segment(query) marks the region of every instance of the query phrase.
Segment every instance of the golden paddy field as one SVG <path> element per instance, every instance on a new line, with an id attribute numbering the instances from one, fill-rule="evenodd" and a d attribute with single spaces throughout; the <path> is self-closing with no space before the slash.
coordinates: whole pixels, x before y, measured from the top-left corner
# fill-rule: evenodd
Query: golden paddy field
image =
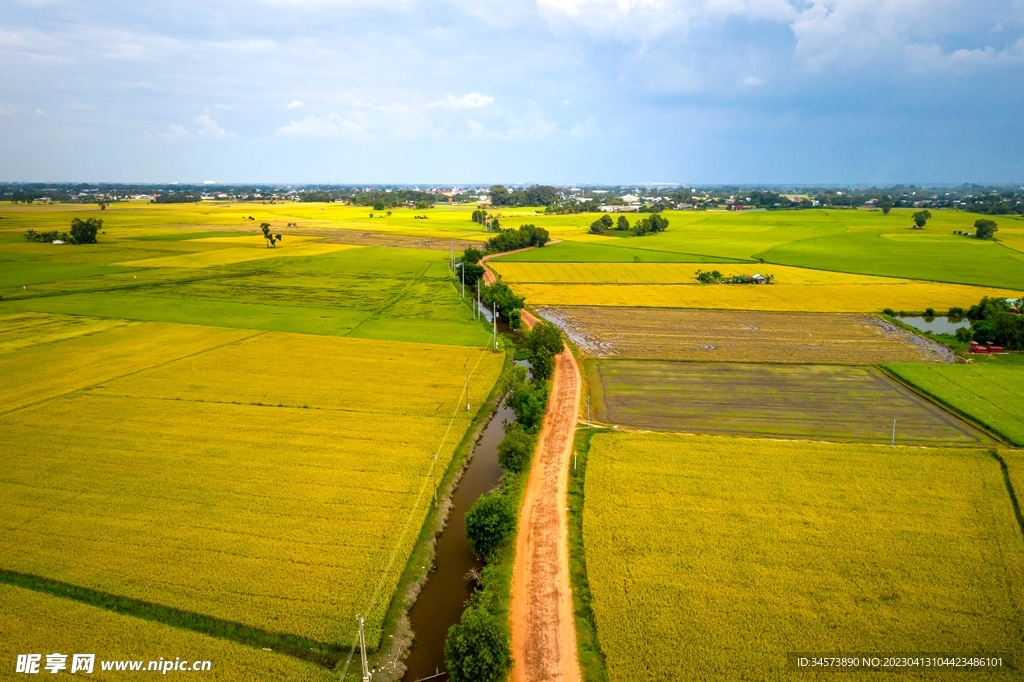
<path id="1" fill-rule="evenodd" d="M 588 458 L 583 530 L 593 611 L 610 682 L 680 680 L 798 680 L 839 678 L 787 669 L 787 654 L 794 652 L 966 652 L 1024 654 L 1024 547 L 997 461 L 987 451 L 817 444 L 731 438 L 621 433 L 595 435 Z M 843 680 L 891 679 L 883 673 L 842 673 Z M 949 679 L 949 671 L 913 672 L 911 679 Z M 1010 679 L 1014 674 L 977 672 L 970 679 Z"/>
<path id="2" fill-rule="evenodd" d="M 794 312 L 872 313 L 886 308 L 919 312 L 929 307 L 941 311 L 953 306 L 968 307 L 984 296 L 1021 298 L 1021 292 L 964 285 L 840 273 L 772 265 L 686 263 L 515 263 L 497 262 L 491 266 L 533 305 L 654 307 Z M 775 274 L 775 283 L 770 285 L 701 284 L 695 280 L 698 269 L 708 270 L 717 269 L 725 275 Z"/>
<path id="3" fill-rule="evenodd" d="M 368 643 L 376 647 L 384 613 L 426 514 L 434 454 L 439 478 L 473 415 L 495 382 L 504 357 L 482 349 L 152 323 L 135 323 L 60 341 L 41 331 L 40 344 L 0 354 L 0 372 L 13 380 L 3 384 L 0 430 L 4 433 L 5 466 L 0 476 L 0 567 L 276 632 L 294 634 L 329 643 L 350 643 L 357 613 L 366 614 Z M 462 387 L 469 373 L 472 412 L 466 413 Z M 60 316 L 40 316 L 51 327 Z"/>
<path id="4" fill-rule="evenodd" d="M 104 660 L 141 660 L 145 669 L 150 660 L 182 658 L 191 661 L 211 661 L 210 670 L 198 673 L 203 679 L 230 682 L 258 679 L 287 680 L 298 682 L 325 682 L 336 678 L 335 674 L 321 667 L 281 654 L 261 650 L 148 621 L 122 615 L 103 609 L 7 585 L 0 585 L 0 658 L 13 669 L 18 654 L 38 653 L 45 655 L 54 652 L 67 654 L 68 670 L 74 653 L 91 653 L 96 655 L 93 673 L 86 678 L 94 680 L 124 680 L 125 672 L 102 672 L 100 662 Z"/>

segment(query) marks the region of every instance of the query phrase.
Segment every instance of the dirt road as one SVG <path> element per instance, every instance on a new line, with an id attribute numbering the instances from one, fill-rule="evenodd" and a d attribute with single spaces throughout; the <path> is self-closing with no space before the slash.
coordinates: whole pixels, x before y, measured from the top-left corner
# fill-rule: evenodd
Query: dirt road
<path id="1" fill-rule="evenodd" d="M 513 682 L 579 682 L 581 676 L 578 662 L 569 569 L 567 515 L 568 473 L 581 393 L 581 380 L 575 359 L 567 348 L 555 358 L 552 392 L 529 478 L 520 517 L 512 589 L 512 643 L 514 664 L 512 678 Z M 537 321 L 525 309 L 522 320 L 531 328 Z"/>

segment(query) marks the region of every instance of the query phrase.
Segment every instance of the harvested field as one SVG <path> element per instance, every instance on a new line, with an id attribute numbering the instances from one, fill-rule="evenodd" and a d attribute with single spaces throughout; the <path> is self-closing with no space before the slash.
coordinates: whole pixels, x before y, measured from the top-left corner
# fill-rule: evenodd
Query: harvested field
<path id="1" fill-rule="evenodd" d="M 998 463 L 985 451 L 774 442 L 722 437 L 690 437 L 666 434 L 601 434 L 594 437 L 588 459 L 583 529 L 592 605 L 610 682 L 662 682 L 668 680 L 948 680 L 962 677 L 947 670 L 922 670 L 900 675 L 855 672 L 820 674 L 787 670 L 788 652 L 938 652 L 1007 653 L 1015 655 L 1019 672 L 963 672 L 962 680 L 1018 680 L 1024 640 L 1024 545 Z"/>
<path id="2" fill-rule="evenodd" d="M 897 443 L 906 444 L 956 445 L 969 446 L 994 443 L 987 435 L 910 391 L 875 368 L 858 367 L 620 360 L 588 361 L 593 418 L 600 422 L 654 430 L 861 442 L 890 443 L 893 418 L 897 420 Z"/>
<path id="3" fill-rule="evenodd" d="M 351 643 L 356 612 L 365 614 L 368 644 L 378 645 L 383 616 L 428 510 L 432 460 L 442 473 L 472 417 L 462 396 L 466 374 L 472 374 L 469 403 L 480 406 L 500 371 L 502 356 L 481 349 L 147 323 L 137 324 L 0 356 L 0 373 L 19 379 L 13 387 L 4 386 L 4 404 L 28 405 L 0 416 L 5 465 L 0 474 L 0 568 L 36 575 L 103 592 L 328 643 Z M 81 371 L 59 373 L 48 358 L 74 357 Z"/>
<path id="4" fill-rule="evenodd" d="M 540 314 L 560 327 L 580 349 L 598 358 L 616 357 L 646 359 L 863 364 L 890 362 L 954 362 L 956 357 L 946 347 L 915 335 L 877 318 L 864 315 L 817 315 L 759 312 L 583 307 L 562 308 L 540 307 Z"/>

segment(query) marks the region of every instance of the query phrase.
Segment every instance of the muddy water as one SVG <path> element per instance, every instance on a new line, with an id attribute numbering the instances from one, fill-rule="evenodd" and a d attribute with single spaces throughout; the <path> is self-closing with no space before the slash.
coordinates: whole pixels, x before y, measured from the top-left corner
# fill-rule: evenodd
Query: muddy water
<path id="1" fill-rule="evenodd" d="M 475 585 L 466 575 L 472 570 L 479 570 L 483 565 L 474 557 L 466 532 L 464 518 L 466 513 L 481 495 L 488 492 L 498 484 L 502 471 L 497 459 L 497 446 L 503 437 L 505 425 L 515 419 L 514 413 L 506 407 L 500 407 L 487 425 L 474 449 L 473 456 L 454 493 L 447 527 L 438 538 L 436 548 L 436 571 L 430 575 L 409 614 L 416 637 L 405 664 L 408 670 L 402 680 L 410 682 L 430 677 L 439 680 L 447 679 L 445 672 L 444 643 L 448 628 L 457 622 Z"/>

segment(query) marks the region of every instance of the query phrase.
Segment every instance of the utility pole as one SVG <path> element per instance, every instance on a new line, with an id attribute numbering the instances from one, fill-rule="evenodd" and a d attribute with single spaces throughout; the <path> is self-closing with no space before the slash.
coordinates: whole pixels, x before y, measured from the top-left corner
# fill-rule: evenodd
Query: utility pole
<path id="1" fill-rule="evenodd" d="M 370 682 L 371 678 L 369 670 L 365 646 L 364 631 L 364 618 L 359 615 L 359 639 L 361 656 L 362 670 L 362 682 Z"/>
<path id="2" fill-rule="evenodd" d="M 892 434 L 891 447 L 894 447 L 895 443 L 896 429 L 896 419 L 893 420 Z"/>
<path id="3" fill-rule="evenodd" d="M 469 384 L 470 376 L 471 375 L 467 374 L 466 379 L 465 388 L 467 404 L 466 405 L 466 411 L 469 412 L 470 410 L 470 405 Z"/>
<path id="4" fill-rule="evenodd" d="M 590 421 L 591 423 L 591 397 L 589 393 L 587 399 L 587 427 L 589 431 L 591 427 Z"/>
<path id="5" fill-rule="evenodd" d="M 496 304 L 492 302 L 492 314 L 493 336 L 493 340 L 494 350 L 497 351 L 498 350 L 498 346 L 496 338 Z"/>
<path id="6" fill-rule="evenodd" d="M 465 263 L 460 263 L 460 277 L 462 285 L 462 298 L 465 299 L 465 278 L 464 274 L 465 268 Z"/>

